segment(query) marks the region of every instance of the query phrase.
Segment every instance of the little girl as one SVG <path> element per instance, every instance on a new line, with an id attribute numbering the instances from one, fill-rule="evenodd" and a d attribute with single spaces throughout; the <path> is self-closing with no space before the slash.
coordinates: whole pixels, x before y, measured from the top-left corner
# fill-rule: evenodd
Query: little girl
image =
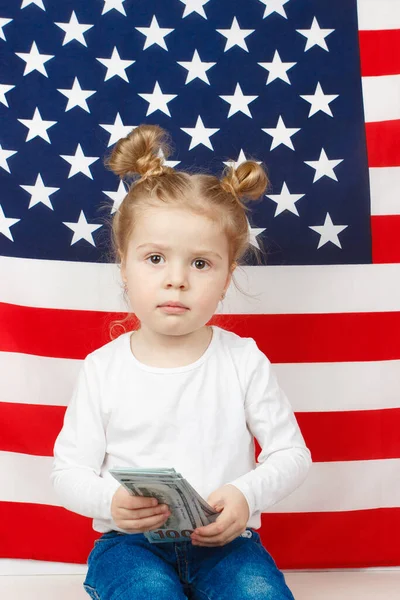
<path id="1" fill-rule="evenodd" d="M 244 198 L 258 199 L 266 189 L 267 177 L 262 167 L 253 161 L 245 161 L 236 169 L 229 167 L 222 179 L 210 175 L 182 173 L 165 166 L 160 156 L 169 156 L 168 134 L 158 126 L 141 125 L 116 144 L 106 163 L 119 177 L 136 177 L 112 222 L 112 239 L 129 303 L 141 327 L 125 333 L 89 354 L 84 361 L 55 446 L 51 480 L 64 508 L 93 519 L 93 530 L 103 533 L 89 554 L 84 589 L 96 600 L 164 600 L 191 598 L 195 600 L 294 600 L 282 573 L 260 541 L 261 514 L 290 494 L 304 482 L 312 461 L 287 397 L 280 388 L 270 362 L 251 337 L 243 337 L 215 325 L 206 326 L 230 284 L 233 271 L 250 245 Z M 109 474 L 109 468 L 122 466 L 141 468 L 174 467 L 219 514 L 215 522 L 194 531 L 189 542 L 150 543 L 143 533 L 160 528 L 170 515 L 167 505 L 159 505 L 156 499 L 132 496 Z M 255 464 L 253 435 L 263 449 Z"/>

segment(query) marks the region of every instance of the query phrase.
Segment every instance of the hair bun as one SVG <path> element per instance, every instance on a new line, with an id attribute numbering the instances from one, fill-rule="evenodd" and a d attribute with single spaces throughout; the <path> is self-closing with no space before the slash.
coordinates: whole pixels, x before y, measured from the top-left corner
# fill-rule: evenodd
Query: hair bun
<path id="1" fill-rule="evenodd" d="M 152 125 L 142 124 L 135 128 L 125 137 L 120 139 L 115 145 L 110 154 L 105 161 L 105 165 L 121 178 L 128 176 L 141 175 L 143 179 L 153 176 L 158 176 L 166 172 L 174 171 L 170 168 L 163 165 L 164 159 L 159 155 L 163 154 L 165 161 L 171 153 L 171 144 L 169 135 L 167 131 L 156 125 Z"/>
<path id="2" fill-rule="evenodd" d="M 263 167 L 253 160 L 248 160 L 241 163 L 236 169 L 232 166 L 227 166 L 224 171 L 224 175 L 221 180 L 221 184 L 224 189 L 238 198 L 258 199 L 265 191 L 269 182 L 268 177 Z"/>

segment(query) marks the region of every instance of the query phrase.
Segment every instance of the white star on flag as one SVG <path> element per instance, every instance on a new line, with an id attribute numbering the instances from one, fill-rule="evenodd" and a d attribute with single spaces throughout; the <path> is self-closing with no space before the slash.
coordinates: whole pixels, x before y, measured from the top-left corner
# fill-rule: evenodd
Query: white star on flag
<path id="1" fill-rule="evenodd" d="M 313 19 L 312 25 L 310 29 L 301 29 L 295 30 L 308 39 L 304 51 L 308 50 L 314 46 L 317 45 L 329 52 L 325 39 L 328 35 L 336 30 L 333 29 L 321 29 L 315 16 Z"/>
<path id="2" fill-rule="evenodd" d="M 182 161 L 177 161 L 165 160 L 165 156 L 164 153 L 161 148 L 160 148 L 157 155 L 159 157 L 162 159 L 164 165 L 169 167 L 172 168 L 173 168 L 181 162 Z"/>
<path id="3" fill-rule="evenodd" d="M 14 85 L 12 85 L 0 84 L 0 102 L 4 104 L 5 106 L 9 107 L 7 100 L 5 97 L 6 92 L 7 93 L 16 86 Z"/>
<path id="4" fill-rule="evenodd" d="M 299 216 L 295 203 L 306 194 L 290 194 L 289 190 L 285 182 L 283 183 L 280 194 L 266 195 L 266 197 L 274 201 L 277 205 L 274 217 L 278 216 L 280 214 L 286 210 L 290 211 L 297 216 Z"/>
<path id="5" fill-rule="evenodd" d="M 103 193 L 107 195 L 113 202 L 113 205 L 110 214 L 114 214 L 118 210 L 128 191 L 123 181 L 121 179 L 117 191 L 103 191 Z"/>
<path id="6" fill-rule="evenodd" d="M 34 115 L 32 119 L 18 119 L 21 123 L 29 129 L 27 136 L 25 141 L 29 141 L 33 139 L 38 136 L 40 137 L 49 143 L 51 143 L 48 135 L 47 130 L 58 122 L 56 121 L 46 121 L 42 119 L 39 110 L 37 106 L 35 109 Z"/>
<path id="7" fill-rule="evenodd" d="M 30 203 L 28 209 L 32 208 L 32 207 L 41 202 L 46 206 L 52 210 L 54 210 L 51 202 L 49 197 L 61 188 L 49 187 L 45 186 L 40 173 L 39 173 L 36 180 L 35 185 L 20 185 L 20 187 L 27 191 L 31 196 Z"/>
<path id="8" fill-rule="evenodd" d="M 13 19 L 4 18 L 0 18 L 0 38 L 6 41 L 6 39 L 5 35 L 3 31 L 3 27 L 10 23 Z"/>
<path id="9" fill-rule="evenodd" d="M 318 112 L 318 111 L 322 111 L 332 117 L 333 116 L 330 108 L 328 104 L 338 97 L 338 95 L 324 95 L 322 88 L 319 82 L 318 82 L 315 90 L 314 95 L 303 95 L 299 96 L 311 104 L 309 113 L 308 118 L 312 116 Z"/>
<path id="10" fill-rule="evenodd" d="M 70 228 L 74 233 L 71 243 L 71 246 L 77 242 L 81 239 L 84 239 L 94 246 L 96 245 L 93 239 L 92 233 L 104 225 L 100 224 L 89 224 L 87 221 L 83 210 L 81 210 L 78 222 L 63 222 L 63 224 Z"/>
<path id="11" fill-rule="evenodd" d="M 83 90 L 80 85 L 77 77 L 75 77 L 73 85 L 71 89 L 58 89 L 58 91 L 68 98 L 68 102 L 64 112 L 66 112 L 73 108 L 73 107 L 78 106 L 90 113 L 87 103 L 85 100 L 97 92 L 94 90 Z"/>
<path id="12" fill-rule="evenodd" d="M 213 147 L 211 143 L 209 138 L 217 132 L 220 128 L 205 128 L 202 120 L 200 115 L 198 116 L 195 128 L 179 128 L 183 131 L 192 137 L 189 149 L 190 150 L 200 144 L 204 145 L 213 151 Z"/>
<path id="13" fill-rule="evenodd" d="M 283 120 L 281 116 L 279 116 L 276 128 L 262 129 L 265 133 L 272 136 L 273 138 L 271 145 L 270 150 L 272 150 L 277 147 L 281 144 L 285 145 L 291 149 L 294 150 L 293 144 L 291 140 L 291 136 L 298 132 L 302 128 L 286 128 Z"/>
<path id="14" fill-rule="evenodd" d="M 247 161 L 248 160 L 245 155 L 243 149 L 241 149 L 238 157 L 237 161 L 227 160 L 229 161 L 223 161 L 223 163 L 227 166 L 232 167 L 236 170 L 240 164 Z M 261 164 L 262 161 L 254 161 L 258 163 L 256 164 Z"/>
<path id="15" fill-rule="evenodd" d="M 10 150 L 6 150 L 2 148 L 1 143 L 0 145 L 0 166 L 4 169 L 9 173 L 11 173 L 10 169 L 6 160 L 18 152 L 16 151 Z"/>
<path id="16" fill-rule="evenodd" d="M 144 93 L 137 94 L 149 103 L 146 115 L 147 116 L 158 110 L 162 111 L 162 112 L 171 117 L 171 115 L 167 104 L 177 96 L 172 94 L 163 94 L 159 85 L 157 80 L 156 81 L 153 92 L 148 94 Z"/>
<path id="17" fill-rule="evenodd" d="M 112 10 L 116 10 L 125 16 L 127 16 L 123 4 L 126 0 L 104 0 L 104 2 L 103 9 L 101 14 L 103 15 Z"/>
<path id="18" fill-rule="evenodd" d="M 54 55 L 40 54 L 35 41 L 33 41 L 32 44 L 31 49 L 29 53 L 14 53 L 19 57 L 26 62 L 25 69 L 23 74 L 24 76 L 35 70 L 36 70 L 48 78 L 48 75 L 44 63 L 55 57 Z"/>
<path id="19" fill-rule="evenodd" d="M 265 69 L 269 71 L 269 74 L 267 79 L 266 84 L 267 85 L 271 83 L 276 79 L 280 79 L 285 82 L 291 85 L 290 81 L 287 74 L 288 70 L 297 64 L 296 62 L 292 63 L 289 62 L 285 63 L 281 60 L 278 50 L 275 50 L 274 56 L 272 62 L 259 62 L 258 64 Z"/>
<path id="20" fill-rule="evenodd" d="M 240 29 L 238 21 L 236 17 L 234 17 L 230 29 L 218 29 L 217 32 L 227 38 L 224 53 L 236 45 L 248 52 L 247 42 L 246 44 L 245 38 L 256 30 L 244 29 Z"/>
<path id="21" fill-rule="evenodd" d="M 290 1 L 288 0 L 259 0 L 266 6 L 263 18 L 265 18 L 275 12 L 287 19 L 287 15 L 283 5 Z"/>
<path id="22" fill-rule="evenodd" d="M 259 243 L 257 239 L 257 236 L 264 232 L 267 228 L 252 228 L 246 216 L 247 224 L 248 222 L 249 240 L 249 244 L 260 249 L 261 250 Z"/>
<path id="23" fill-rule="evenodd" d="M 78 144 L 76 150 L 75 155 L 60 155 L 63 159 L 67 161 L 71 166 L 71 168 L 68 177 L 69 178 L 79 173 L 81 173 L 92 179 L 93 179 L 90 169 L 90 165 L 99 159 L 101 157 L 95 157 L 85 156 L 82 149 L 80 144 Z"/>
<path id="24" fill-rule="evenodd" d="M 248 104 L 258 98 L 258 96 L 245 96 L 243 93 L 239 83 L 237 83 L 235 91 L 233 95 L 220 95 L 220 98 L 227 102 L 231 105 L 228 114 L 228 118 L 236 113 L 240 111 L 251 118 L 252 116 L 249 109 Z"/>
<path id="25" fill-rule="evenodd" d="M 338 182 L 338 180 L 334 172 L 334 168 L 344 160 L 340 159 L 337 160 L 333 159 L 329 160 L 326 154 L 324 149 L 322 147 L 319 159 L 316 161 L 303 161 L 308 165 L 315 169 L 313 183 L 318 180 L 324 176 L 326 176 Z"/>
<path id="26" fill-rule="evenodd" d="M 187 76 L 186 80 L 185 85 L 197 78 L 198 78 L 210 85 L 206 71 L 208 70 L 216 64 L 215 62 L 202 62 L 199 55 L 198 50 L 194 50 L 192 61 L 188 62 L 178 62 L 178 64 L 188 70 Z"/>
<path id="27" fill-rule="evenodd" d="M 75 11 L 72 11 L 71 17 L 69 23 L 54 23 L 59 27 L 65 32 L 65 34 L 63 42 L 63 46 L 72 41 L 75 40 L 87 47 L 86 41 L 83 34 L 94 26 L 93 24 L 83 24 L 79 22 L 76 16 Z"/>
<path id="28" fill-rule="evenodd" d="M 122 138 L 127 136 L 131 131 L 137 127 L 137 125 L 124 125 L 121 118 L 120 113 L 117 113 L 114 124 L 100 124 L 100 128 L 101 127 L 111 134 L 108 143 L 108 147 L 112 145 Z"/>
<path id="29" fill-rule="evenodd" d="M 317 249 L 318 249 L 327 243 L 331 242 L 340 248 L 342 248 L 338 236 L 338 234 L 348 227 L 348 225 L 334 225 L 332 221 L 329 213 L 327 213 L 325 220 L 324 225 L 320 226 L 309 226 L 309 228 L 317 232 L 321 236 L 319 242 Z"/>
<path id="30" fill-rule="evenodd" d="M 23 0 L 23 2 L 21 6 L 21 10 L 22 9 L 30 5 L 30 4 L 34 4 L 40 8 L 44 11 L 45 11 L 45 6 L 44 8 L 43 0 Z"/>
<path id="31" fill-rule="evenodd" d="M 5 236 L 12 241 L 14 241 L 13 237 L 10 231 L 10 227 L 11 227 L 15 224 L 20 221 L 20 219 L 6 218 L 2 207 L 0 204 L 0 233 L 1 233 Z"/>
<path id="32" fill-rule="evenodd" d="M 207 17 L 205 12 L 203 6 L 209 2 L 209 0 L 179 0 L 185 5 L 185 9 L 182 18 L 184 18 L 190 14 L 194 12 L 198 13 L 201 16 L 207 20 Z"/>
<path id="33" fill-rule="evenodd" d="M 129 80 L 125 72 L 125 70 L 136 62 L 135 60 L 125 60 L 121 59 L 116 47 L 114 47 L 111 57 L 109 59 L 95 58 L 108 69 L 107 70 L 104 81 L 108 80 L 115 76 L 119 76 L 126 81 L 129 82 Z"/>
<path id="34" fill-rule="evenodd" d="M 155 14 L 152 19 L 151 23 L 149 27 L 135 27 L 139 32 L 146 36 L 146 40 L 144 45 L 143 50 L 145 50 L 152 45 L 155 44 L 168 51 L 168 49 L 165 42 L 164 37 L 173 31 L 175 29 L 160 28 Z"/>

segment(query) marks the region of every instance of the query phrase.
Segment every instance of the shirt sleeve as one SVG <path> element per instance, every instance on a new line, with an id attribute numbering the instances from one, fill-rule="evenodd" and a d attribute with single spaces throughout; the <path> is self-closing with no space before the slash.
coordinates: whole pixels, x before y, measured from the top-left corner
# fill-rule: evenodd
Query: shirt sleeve
<path id="1" fill-rule="evenodd" d="M 245 404 L 246 421 L 249 429 L 259 443 L 262 450 L 257 459 L 256 468 L 229 483 L 237 487 L 244 495 L 248 503 L 251 517 L 254 512 L 264 512 L 290 494 L 304 482 L 312 463 L 311 453 L 307 447 L 290 404 L 284 392 L 279 386 L 275 373 L 269 360 L 258 348 L 255 341 L 251 339 L 251 350 L 247 365 L 247 382 Z"/>
<path id="2" fill-rule="evenodd" d="M 56 494 L 64 507 L 73 512 L 89 517 L 103 519 L 111 519 L 111 503 L 113 495 L 120 484 L 115 479 L 110 480 L 102 478 L 100 474 L 106 450 L 106 439 L 105 434 L 106 416 L 101 406 L 101 397 L 94 363 L 92 357 L 88 355 L 82 365 L 69 403 L 65 413 L 63 426 L 56 440 L 53 453 L 54 457 L 50 479 Z"/>

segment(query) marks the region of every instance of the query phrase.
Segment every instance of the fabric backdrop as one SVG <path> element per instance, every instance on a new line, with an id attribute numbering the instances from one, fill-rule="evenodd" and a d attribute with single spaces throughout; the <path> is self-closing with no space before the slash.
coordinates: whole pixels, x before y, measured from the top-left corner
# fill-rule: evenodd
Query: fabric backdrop
<path id="1" fill-rule="evenodd" d="M 157 123 L 171 132 L 175 146 L 169 165 L 220 173 L 225 163 L 253 157 L 265 163 L 272 185 L 253 207 L 248 219 L 252 244 L 267 253 L 260 266 L 250 255 L 235 274 L 241 293 L 232 286 L 213 322 L 244 336 L 252 336 L 274 364 L 282 387 L 290 400 L 314 462 L 302 487 L 263 515 L 261 537 L 281 569 L 346 568 L 400 565 L 400 510 L 400 368 L 400 146 L 400 4 L 394 0 L 337 0 L 333 2 L 282 0 L 18 0 L 3 0 L 0 12 L 0 269 L 0 468 L 1 558 L 84 564 L 97 534 L 88 519 L 61 508 L 49 482 L 53 448 L 82 361 L 89 352 L 109 341 L 109 322 L 126 314 L 117 266 L 110 261 L 107 223 L 125 195 L 124 185 L 102 164 L 114 142 L 141 123 Z"/>

